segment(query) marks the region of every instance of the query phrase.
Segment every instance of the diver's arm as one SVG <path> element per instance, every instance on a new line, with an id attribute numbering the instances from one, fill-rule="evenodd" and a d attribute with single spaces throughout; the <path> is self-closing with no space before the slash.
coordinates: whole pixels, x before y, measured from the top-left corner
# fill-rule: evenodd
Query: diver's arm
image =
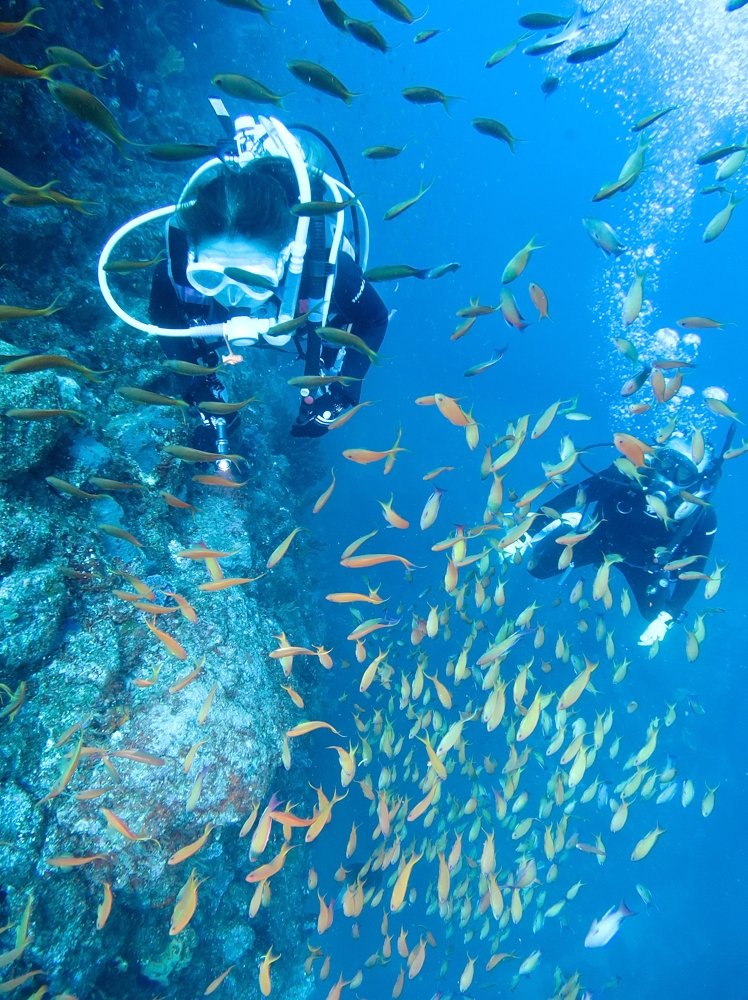
<path id="1" fill-rule="evenodd" d="M 647 594 L 644 598 L 647 606 L 643 606 L 639 593 L 634 592 L 643 616 L 649 620 L 649 624 L 639 640 L 639 646 L 650 646 L 656 641 L 662 640 L 671 626 L 684 617 L 686 605 L 696 591 L 700 581 L 677 579 L 671 591 L 662 590 L 651 595 Z M 717 526 L 717 518 L 713 507 L 707 507 L 699 514 L 691 532 L 686 537 L 678 554 L 679 558 L 695 555 L 709 556 Z M 703 571 L 704 563 L 700 560 L 689 568 Z"/>
<path id="2" fill-rule="evenodd" d="M 169 276 L 167 262 L 162 260 L 156 267 L 153 278 L 149 303 L 149 317 L 151 323 L 165 329 L 182 329 L 190 326 L 190 316 L 177 294 Z M 156 338 L 166 358 L 213 367 L 219 365 L 219 358 L 212 346 L 212 342 L 195 340 L 188 337 L 160 337 Z M 180 394 L 190 404 L 204 399 L 210 400 L 217 397 L 213 389 L 216 380 L 209 384 L 205 378 L 176 374 Z"/>
<path id="3" fill-rule="evenodd" d="M 388 311 L 380 296 L 371 283 L 364 278 L 362 270 L 347 253 L 343 252 L 339 255 L 331 305 L 334 311 L 351 324 L 351 332 L 362 339 L 372 351 L 378 351 L 386 333 L 388 322 Z M 340 374 L 362 380 L 366 374 L 371 363 L 367 357 L 357 351 L 347 350 Z M 359 382 L 346 387 L 346 393 L 357 403 L 361 387 Z"/>
<path id="4" fill-rule="evenodd" d="M 162 260 L 155 268 L 151 288 L 149 303 L 149 319 L 152 324 L 165 329 L 182 329 L 189 325 L 184 310 L 169 276 L 167 260 Z M 162 347 L 165 340 L 176 340 L 181 338 L 161 338 Z"/>

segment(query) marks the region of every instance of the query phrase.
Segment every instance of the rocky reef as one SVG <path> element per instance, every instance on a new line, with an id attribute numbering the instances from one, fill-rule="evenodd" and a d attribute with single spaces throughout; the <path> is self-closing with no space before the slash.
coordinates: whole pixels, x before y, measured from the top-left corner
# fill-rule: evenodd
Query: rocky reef
<path id="1" fill-rule="evenodd" d="M 106 139 L 55 104 L 42 81 L 4 81 L 0 96 L 4 127 L 0 142 L 0 166 L 32 185 L 58 179 L 58 189 L 86 205 L 4 208 L 0 293 L 4 304 L 45 307 L 59 294 L 59 313 L 4 323 L 0 355 L 60 354 L 101 373 L 93 380 L 63 369 L 0 376 L 0 679 L 3 686 L 0 713 L 0 924 L 23 925 L 27 900 L 32 899 L 25 949 L 5 971 L 4 980 L 40 969 L 28 984 L 77 997 L 135 998 L 200 992 L 230 964 L 235 967 L 222 986 L 223 997 L 258 997 L 257 963 L 270 944 L 290 955 L 299 950 L 303 918 L 284 885 L 302 879 L 303 851 L 294 851 L 257 916 L 249 919 L 248 841 L 238 830 L 256 803 L 268 803 L 292 711 L 279 664 L 267 657 L 282 630 L 299 643 L 309 642 L 304 596 L 311 591 L 306 535 L 297 536 L 288 557 L 256 582 L 213 593 L 197 589 L 209 579 L 204 561 L 186 561 L 176 553 L 202 543 L 236 554 L 220 562 L 228 577 L 261 577 L 270 552 L 299 522 L 299 509 L 320 473 L 315 447 L 288 437 L 293 393 L 286 385 L 288 356 L 256 351 L 226 377 L 231 398 L 261 398 L 244 412 L 242 487 L 232 490 L 195 483 L 190 476 L 207 469 L 186 465 L 163 451 L 168 444 L 189 444 L 195 411 L 184 420 L 172 407 L 140 407 L 115 392 L 122 384 L 178 396 L 175 378 L 162 367 L 159 347 L 111 316 L 95 284 L 97 254 L 111 231 L 133 214 L 174 201 L 191 167 L 148 162 L 136 146 L 126 159 Z M 205 72 L 194 74 L 195 18 L 179 4 L 159 3 L 49 8 L 38 15 L 44 32 L 23 31 L 6 47 L 13 60 L 43 66 L 45 45 L 66 45 L 109 67 L 103 78 L 67 74 L 109 106 L 129 140 L 212 142 L 218 130 L 205 100 Z M 183 662 L 148 627 L 151 618 L 114 590 L 138 597 L 125 573 L 143 582 L 157 605 L 173 605 L 176 592 L 195 609 L 196 622 L 177 612 L 154 616 L 152 623 L 185 649 Z M 175 900 L 194 866 L 201 881 L 196 915 L 181 934 L 168 934 Z M 116 279 L 118 296 L 143 316 L 151 271 Z M 274 968 L 274 984 L 289 999 L 309 994 L 301 961 Z M 122 248 L 129 257 L 153 257 L 164 239 L 156 225 Z M 78 414 L 31 421 L 4 416 L 9 409 L 68 409 Z M 172 854 L 199 837 L 213 823 L 203 849 L 179 865 L 166 864 Z M 293 682 L 314 707 L 314 670 L 308 665 Z M 109 884 L 114 901 L 105 927 L 97 930 L 97 909 Z M 138 487 L 130 490 L 99 490 L 90 477 L 102 477 Z M 94 497 L 71 496 L 46 482 L 52 476 Z M 48 863 L 67 856 L 97 859 L 76 867 Z M 202 665 L 194 681 L 172 694 L 168 689 Z M 198 509 L 168 507 L 161 490 Z M 283 843 L 277 824 L 264 860 Z M 14 929 L 7 929 L 0 951 L 12 951 Z M 186 774 L 185 754 L 203 740 Z M 106 808 L 129 833 L 107 822 Z"/>
<path id="2" fill-rule="evenodd" d="M 0 732 L 2 923 L 17 921 L 32 894 L 31 939 L 18 966 L 42 969 L 53 992 L 89 996 L 150 996 L 160 986 L 206 985 L 229 964 L 237 968 L 223 988 L 226 996 L 255 996 L 257 963 L 272 919 L 274 946 L 294 952 L 301 933 L 301 914 L 282 910 L 284 880 L 300 877 L 301 860 L 290 859 L 268 908 L 249 921 L 248 841 L 239 839 L 239 829 L 254 805 L 269 798 L 281 756 L 283 733 L 291 724 L 290 702 L 279 686 L 283 671 L 267 657 L 282 629 L 299 642 L 309 641 L 302 599 L 311 586 L 302 534 L 291 554 L 257 582 L 213 593 L 197 589 L 209 579 L 203 560 L 184 560 L 177 553 L 200 542 L 235 554 L 220 562 L 228 577 L 260 577 L 272 548 L 297 524 L 299 506 L 317 475 L 314 451 L 286 439 L 288 389 L 263 354 L 233 372 L 231 392 L 244 397 L 259 389 L 263 398 L 244 419 L 243 450 L 251 457 L 239 489 L 194 484 L 187 466 L 162 451 L 168 443 L 188 443 L 188 428 L 171 408 L 136 407 L 112 391 L 122 378 L 117 357 L 103 356 L 113 370 L 98 385 L 48 373 L 2 376 L 3 403 L 72 400 L 87 417 L 82 427 L 64 417 L 28 423 L 3 417 L 4 443 L 14 470 L 1 481 L 0 678 L 6 691 Z M 143 582 L 158 605 L 171 604 L 176 592 L 194 607 L 196 622 L 179 613 L 158 615 L 157 626 L 185 650 L 176 657 L 150 629 L 127 575 Z M 137 384 L 165 389 L 169 380 L 154 355 L 109 319 L 108 337 L 119 340 L 124 357 L 138 358 Z M 196 916 L 181 935 L 169 937 L 170 909 L 193 864 L 204 882 Z M 216 825 L 198 856 L 170 867 L 169 855 L 200 837 L 207 822 Z M 96 913 L 107 882 L 115 900 L 105 929 L 96 931 Z M 89 483 L 93 475 L 141 487 L 104 494 Z M 76 749 L 82 753 L 70 781 L 59 795 L 50 796 Z M 55 868 L 48 861 L 63 856 L 100 857 L 84 866 Z M 50 475 L 100 499 L 67 495 L 45 482 Z M 305 994 L 304 973 L 283 985 L 288 996 Z M 127 530 L 140 545 L 103 533 L 101 523 Z M 170 508 L 159 494 L 162 489 L 199 509 Z M 102 809 L 112 810 L 136 840 L 109 825 Z M 202 665 L 194 681 L 172 694 L 168 689 Z M 203 741 L 185 775 L 184 756 L 196 742 Z M 313 679 L 312 670 L 293 682 L 303 693 Z"/>

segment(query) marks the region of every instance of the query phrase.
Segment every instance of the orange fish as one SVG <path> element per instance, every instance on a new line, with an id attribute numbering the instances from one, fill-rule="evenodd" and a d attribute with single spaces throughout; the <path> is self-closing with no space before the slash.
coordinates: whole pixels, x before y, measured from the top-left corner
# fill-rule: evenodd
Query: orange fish
<path id="1" fill-rule="evenodd" d="M 327 995 L 326 1000 L 340 1000 L 341 992 L 344 987 L 350 984 L 351 981 L 345 981 L 341 972 L 338 981 L 333 986 Z"/>
<path id="2" fill-rule="evenodd" d="M 0 53 L 0 77 L 16 79 L 38 79 L 51 80 L 53 71 L 58 68 L 58 64 L 51 64 L 40 70 L 34 66 L 22 64 L 14 61 L 5 56 Z"/>
<path id="3" fill-rule="evenodd" d="M 282 955 L 273 955 L 272 945 L 264 956 L 259 973 L 259 984 L 262 995 L 266 997 L 270 996 L 271 990 L 270 966 L 275 963 Z"/>
<path id="4" fill-rule="evenodd" d="M 342 735 L 331 725 L 325 722 L 315 720 L 301 723 L 286 732 L 286 734 L 289 738 L 304 735 L 321 728 L 325 728 L 330 730 L 338 735 Z"/>
<path id="5" fill-rule="evenodd" d="M 442 472 L 449 471 L 454 471 L 454 467 L 444 466 L 435 469 L 424 475 L 422 478 L 425 481 L 429 481 L 439 476 Z"/>
<path id="6" fill-rule="evenodd" d="M 212 475 L 196 475 L 191 477 L 193 481 L 197 482 L 203 485 L 216 486 L 228 488 L 240 488 L 248 484 L 249 480 L 242 482 L 237 482 L 220 476 Z"/>
<path id="7" fill-rule="evenodd" d="M 202 726 L 206 721 L 218 686 L 216 681 L 212 686 L 199 711 L 197 718 L 197 725 Z"/>
<path id="8" fill-rule="evenodd" d="M 122 750 L 110 751 L 109 756 L 127 759 L 139 763 L 155 766 L 165 766 L 166 760 L 137 750 L 127 749 Z"/>
<path id="9" fill-rule="evenodd" d="M 343 457 L 358 464 L 371 464 L 382 460 L 408 449 L 396 447 L 385 451 L 376 451 L 364 449 L 348 449 L 342 452 Z"/>
<path id="10" fill-rule="evenodd" d="M 0 22 L 0 35 L 9 38 L 28 26 L 38 30 L 42 30 L 39 26 L 32 22 L 32 18 L 35 13 L 44 9 L 40 6 L 36 6 L 29 10 L 21 20 L 14 22 Z"/>
<path id="11" fill-rule="evenodd" d="M 396 513 L 393 509 L 394 494 L 391 494 L 389 501 L 386 503 L 382 501 L 377 501 L 383 509 L 383 515 L 385 519 L 392 527 L 403 530 L 409 528 L 409 522 Z"/>
<path id="12" fill-rule="evenodd" d="M 307 655 L 312 656 L 317 655 L 315 651 L 306 647 L 294 646 L 284 646 L 272 651 L 268 654 L 271 659 L 282 659 L 288 656 L 292 657 L 296 656 Z"/>
<path id="13" fill-rule="evenodd" d="M 205 660 L 204 655 L 201 661 L 195 669 L 176 682 L 173 686 L 169 688 L 169 693 L 173 694 L 176 693 L 184 688 L 199 676 L 203 668 Z"/>
<path id="14" fill-rule="evenodd" d="M 182 558 L 196 560 L 201 560 L 225 558 L 232 556 L 238 553 L 240 548 L 230 552 L 226 552 L 207 548 L 208 547 L 198 547 L 193 549 L 183 550 L 177 553 L 178 558 Z"/>
<path id="15" fill-rule="evenodd" d="M 174 936 L 180 933 L 188 924 L 194 915 L 197 907 L 199 886 L 206 880 L 198 880 L 196 876 L 196 869 L 193 869 L 187 881 L 179 891 L 172 914 L 169 935 Z"/>
<path id="16" fill-rule="evenodd" d="M 129 582 L 141 597 L 151 601 L 156 601 L 156 596 L 153 590 L 141 580 L 137 577 L 131 574 L 119 571 L 116 575 L 123 577 Z"/>
<path id="17" fill-rule="evenodd" d="M 654 449 L 649 446 L 634 436 L 624 433 L 619 432 L 614 434 L 614 444 L 618 451 L 630 460 L 637 468 L 646 467 L 645 454 L 654 454 Z"/>
<path id="18" fill-rule="evenodd" d="M 440 393 L 436 393 L 434 399 L 437 407 L 442 415 L 451 423 L 455 426 L 467 427 L 470 421 L 459 405 L 457 399 L 445 395 Z"/>
<path id="19" fill-rule="evenodd" d="M 261 815 L 250 844 L 250 859 L 253 860 L 263 852 L 267 844 L 271 831 L 273 819 L 271 814 L 282 801 L 274 792 L 269 803 Z"/>
<path id="20" fill-rule="evenodd" d="M 384 603 L 387 599 L 380 598 L 377 590 L 373 590 L 367 595 L 360 594 L 355 592 L 343 592 L 330 594 L 326 595 L 326 599 L 334 603 L 353 603 L 360 602 L 374 604 L 379 604 Z"/>
<path id="21" fill-rule="evenodd" d="M 168 596 L 172 597 L 177 603 L 182 616 L 187 620 L 193 623 L 197 622 L 197 614 L 194 609 L 185 598 L 174 592 L 163 592 Z"/>
<path id="22" fill-rule="evenodd" d="M 156 627 L 154 623 L 154 622 L 146 621 L 147 626 L 151 631 L 164 645 L 171 655 L 181 660 L 187 660 L 187 652 L 176 639 Z"/>
<path id="23" fill-rule="evenodd" d="M 216 592 L 231 588 L 231 587 L 244 585 L 248 583 L 255 582 L 267 574 L 263 573 L 257 577 L 251 578 L 227 578 L 223 577 L 220 579 L 198 585 L 198 589 L 204 592 Z"/>
<path id="24" fill-rule="evenodd" d="M 296 846 L 284 843 L 281 847 L 279 854 L 269 862 L 256 868 L 246 876 L 245 880 L 249 883 L 253 884 L 268 879 L 277 873 L 283 868 L 287 854 Z"/>
<path id="25" fill-rule="evenodd" d="M 366 401 L 358 404 L 342 414 L 329 424 L 327 428 L 328 431 L 344 426 L 362 407 L 372 405 L 373 401 Z"/>
<path id="26" fill-rule="evenodd" d="M 346 558 L 351 555 L 369 539 L 373 537 L 378 533 L 378 529 L 375 529 L 374 531 L 357 539 L 346 547 L 341 555 L 341 559 Z"/>
<path id="27" fill-rule="evenodd" d="M 231 965 L 226 970 L 213 980 L 211 982 L 205 990 L 203 995 L 210 995 L 218 988 L 233 969 L 235 965 Z"/>
<path id="28" fill-rule="evenodd" d="M 304 530 L 308 530 L 297 526 L 275 549 L 266 563 L 266 567 L 269 569 L 273 568 L 285 555 L 293 539 L 298 532 Z"/>
<path id="29" fill-rule="evenodd" d="M 139 610 L 155 615 L 175 613 L 179 609 L 178 608 L 155 604 L 151 602 L 136 600 L 132 605 Z"/>
<path id="30" fill-rule="evenodd" d="M 104 897 L 102 903 L 98 906 L 97 913 L 97 920 L 96 927 L 98 931 L 103 929 L 110 915 L 113 901 L 113 897 L 110 884 L 106 881 L 104 884 Z"/>
<path id="31" fill-rule="evenodd" d="M 312 512 L 313 514 L 317 514 L 325 505 L 334 491 L 336 483 L 335 471 L 332 467 L 331 472 L 332 480 L 330 485 L 320 496 L 315 503 Z"/>
<path id="32" fill-rule="evenodd" d="M 133 679 L 132 683 L 137 687 L 143 689 L 152 686 L 157 682 L 161 667 L 159 666 L 152 668 L 152 675 L 148 678 L 139 678 Z"/>
<path id="33" fill-rule="evenodd" d="M 132 534 L 117 526 L 100 523 L 96 526 L 106 534 L 116 539 L 126 541 L 141 549 L 145 547 L 139 540 L 135 538 Z"/>
<path id="34" fill-rule="evenodd" d="M 155 838 L 135 834 L 123 820 L 118 815 L 108 808 L 103 807 L 102 811 L 107 821 L 108 826 L 125 837 L 129 840 L 134 842 L 155 840 Z"/>
<path id="35" fill-rule="evenodd" d="M 284 685 L 280 685 L 282 689 L 286 691 L 294 704 L 298 708 L 302 709 L 306 706 L 301 695 L 290 686 Z"/>
<path id="36" fill-rule="evenodd" d="M 60 868 L 67 868 L 80 867 L 89 864 L 94 863 L 99 860 L 109 860 L 107 855 L 103 854 L 97 854 L 86 856 L 75 856 L 64 854 L 47 859 L 47 864 L 53 867 Z"/>
<path id="37" fill-rule="evenodd" d="M 354 569 L 365 568 L 390 562 L 401 562 L 406 569 L 426 568 L 413 563 L 401 556 L 390 554 L 369 554 L 371 555 L 354 556 L 341 559 L 341 565 Z"/>
<path id="38" fill-rule="evenodd" d="M 195 512 L 202 512 L 202 509 L 186 502 L 180 499 L 164 490 L 160 490 L 159 494 L 168 506 L 179 509 L 185 509 L 190 511 L 194 521 Z"/>
<path id="39" fill-rule="evenodd" d="M 205 844 L 210 834 L 215 827 L 214 823 L 208 822 L 205 826 L 203 834 L 198 839 L 171 855 L 167 862 L 170 865 L 176 865 L 197 853 Z"/>
<path id="40" fill-rule="evenodd" d="M 348 792 L 341 796 L 337 796 L 337 790 L 335 790 L 332 800 L 328 800 L 320 810 L 314 821 L 309 827 L 305 836 L 305 840 L 308 844 L 317 838 L 326 824 L 330 819 L 334 805 L 347 797 Z"/>

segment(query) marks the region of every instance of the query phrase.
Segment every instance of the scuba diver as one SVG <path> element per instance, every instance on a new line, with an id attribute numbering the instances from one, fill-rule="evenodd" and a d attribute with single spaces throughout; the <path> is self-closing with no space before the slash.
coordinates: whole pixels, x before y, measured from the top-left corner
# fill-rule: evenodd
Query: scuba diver
<path id="1" fill-rule="evenodd" d="M 292 338 L 309 381 L 302 389 L 298 415 L 290 433 L 297 437 L 320 437 L 337 417 L 360 400 L 361 384 L 371 363 L 364 354 L 323 344 L 315 329 L 327 326 L 348 329 L 375 352 L 381 345 L 388 325 L 388 312 L 379 295 L 363 276 L 368 254 L 368 225 L 362 208 L 351 191 L 345 169 L 335 149 L 321 133 L 308 126 L 292 126 L 315 137 L 303 142 L 276 118 L 242 116 L 233 123 L 221 100 L 210 98 L 229 139 L 218 144 L 216 156 L 200 166 L 187 183 L 176 205 L 150 212 L 126 224 L 109 239 L 99 259 L 99 285 L 108 304 L 128 324 L 157 337 L 168 359 L 182 364 L 178 375 L 182 397 L 191 404 L 226 402 L 228 393 L 216 372 L 188 374 L 190 364 L 212 369 L 243 360 L 235 351 L 254 346 L 282 349 Z M 135 320 L 116 303 L 107 284 L 106 262 L 118 241 L 139 225 L 166 216 L 166 258 L 156 265 L 150 296 L 149 325 Z M 193 447 L 219 454 L 235 450 L 240 433 L 239 412 L 217 415 L 198 410 L 202 422 L 193 436 Z M 327 145 L 345 181 L 332 177 L 318 164 L 324 154 L 315 139 Z M 292 207 L 311 202 L 327 203 L 321 216 L 295 215 Z M 343 233 L 346 207 L 352 220 L 352 244 Z M 354 198 L 338 212 L 329 205 Z M 319 376 L 340 379 L 314 386 Z"/>
<path id="2" fill-rule="evenodd" d="M 571 567 L 602 564 L 604 555 L 620 555 L 618 566 L 630 588 L 642 616 L 649 622 L 638 643 L 646 647 L 664 638 L 669 626 L 685 617 L 685 606 L 697 588 L 698 579 L 678 579 L 685 566 L 668 569 L 664 567 L 695 556 L 688 569 L 703 572 L 705 558 L 710 554 L 717 526 L 716 514 L 709 500 L 719 481 L 724 458 L 736 430 L 733 423 L 719 456 L 707 445 L 698 463 L 682 438 L 671 438 L 667 445 L 648 457 L 648 465 L 632 472 L 621 458 L 603 472 L 593 473 L 585 481 L 558 494 L 551 511 L 536 518 L 530 531 L 533 552 L 527 568 L 535 578 L 546 579 L 564 572 L 558 565 L 562 547 L 555 540 L 572 532 L 594 531 L 574 545 Z M 667 527 L 654 506 L 668 514 Z"/>

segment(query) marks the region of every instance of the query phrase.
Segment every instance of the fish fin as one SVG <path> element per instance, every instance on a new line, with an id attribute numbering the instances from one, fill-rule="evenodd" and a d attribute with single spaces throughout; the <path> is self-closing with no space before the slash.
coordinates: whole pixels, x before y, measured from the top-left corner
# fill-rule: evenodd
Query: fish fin
<path id="1" fill-rule="evenodd" d="M 638 911 L 633 911 L 626 905 L 625 900 L 622 899 L 617 911 L 622 917 L 626 917 L 638 915 Z"/>

